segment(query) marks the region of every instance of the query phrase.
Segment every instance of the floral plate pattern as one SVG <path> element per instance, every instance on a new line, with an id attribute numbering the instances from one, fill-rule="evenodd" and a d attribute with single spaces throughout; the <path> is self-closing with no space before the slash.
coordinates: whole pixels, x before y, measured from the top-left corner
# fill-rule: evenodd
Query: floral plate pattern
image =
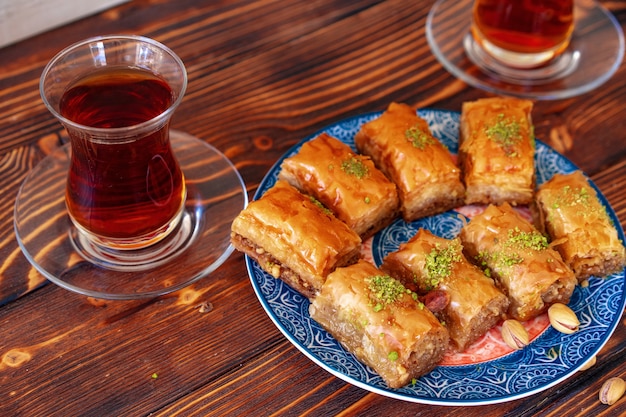
<path id="1" fill-rule="evenodd" d="M 401 389 L 392 389 L 370 368 L 362 364 L 308 315 L 309 301 L 281 281 L 264 272 L 256 262 L 246 257 L 247 270 L 256 294 L 269 317 L 290 342 L 315 363 L 340 379 L 374 393 L 406 401 L 440 405 L 482 405 L 508 401 L 531 395 L 546 389 L 570 377 L 604 346 L 620 321 L 621 314 L 626 304 L 625 270 L 605 278 L 591 278 L 587 287 L 577 286 L 569 305 L 576 313 L 581 323 L 579 331 L 571 335 L 561 334 L 550 327 L 544 314 L 528 325 L 533 328 L 531 343 L 521 351 L 504 350 L 497 327 L 474 345 L 482 345 L 473 355 L 448 354 L 446 359 L 432 371 Z M 471 218 L 472 207 L 468 206 L 408 223 L 398 219 L 363 244 L 364 256 L 379 265 L 386 254 L 397 249 L 401 242 L 407 241 L 421 226 L 442 237 L 453 238 L 458 234 L 464 222 Z M 260 185 L 253 199 L 257 199 L 276 182 L 282 161 L 297 152 L 302 144 L 323 132 L 330 134 L 355 149 L 353 139 L 360 126 L 382 114 L 378 112 L 353 117 L 329 126 L 303 140 L 286 153 L 270 170 Z M 454 155 L 457 151 L 460 113 L 433 109 L 422 109 L 417 113 L 428 122 L 432 132 Z M 575 165 L 550 147 L 537 140 L 535 157 L 537 182 L 541 184 L 557 173 L 568 173 L 578 169 Z M 595 185 L 591 182 L 617 228 L 621 240 L 625 241 L 623 231 L 613 210 Z"/>

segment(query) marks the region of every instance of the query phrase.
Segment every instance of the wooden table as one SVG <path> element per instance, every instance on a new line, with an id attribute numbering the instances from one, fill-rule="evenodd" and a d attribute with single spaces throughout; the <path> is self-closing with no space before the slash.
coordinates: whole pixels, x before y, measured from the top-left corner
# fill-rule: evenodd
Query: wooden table
<path id="1" fill-rule="evenodd" d="M 431 54 L 423 29 L 432 1 L 341 1 L 337 0 L 283 1 L 136 0 L 0 50 L 0 300 L 0 416 L 245 415 L 422 415 L 434 416 L 625 415 L 626 399 L 610 408 L 597 401 L 600 387 L 609 376 L 626 377 L 626 329 L 622 323 L 598 356 L 598 365 L 536 395 L 506 403 L 474 407 L 431 406 L 390 399 L 348 384 L 324 371 L 293 347 L 271 322 L 253 292 L 241 254 L 235 252 L 216 272 L 187 289 L 155 299 L 122 302 L 90 299 L 45 282 L 20 252 L 13 231 L 13 206 L 18 189 L 29 169 L 67 139 L 63 129 L 42 104 L 37 85 L 43 67 L 54 54 L 71 43 L 92 36 L 111 33 L 131 33 L 151 36 L 175 50 L 186 63 L 190 80 L 186 97 L 173 119 L 173 127 L 208 141 L 234 162 L 252 195 L 270 166 L 294 143 L 328 124 L 353 115 L 383 109 L 392 101 L 459 111 L 462 102 L 488 95 L 453 78 Z M 534 112 L 537 137 L 557 149 L 588 173 L 611 203 L 624 228 L 626 222 L 626 70 L 624 66 L 602 87 L 577 98 L 537 103 Z M 626 25 L 626 3 L 605 1 L 624 29 Z M 204 303 L 213 307 L 208 312 L 200 307 Z"/>

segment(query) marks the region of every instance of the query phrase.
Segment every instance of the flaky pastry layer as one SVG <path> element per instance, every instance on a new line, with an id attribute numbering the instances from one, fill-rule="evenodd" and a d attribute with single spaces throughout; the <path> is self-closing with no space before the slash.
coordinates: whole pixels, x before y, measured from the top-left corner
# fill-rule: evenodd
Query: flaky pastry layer
<path id="1" fill-rule="evenodd" d="M 602 277 L 622 270 L 626 263 L 626 250 L 623 243 L 619 238 L 617 231 L 595 191 L 581 171 L 576 171 L 569 174 L 557 174 L 539 187 L 536 196 L 536 203 L 539 214 L 540 224 L 549 235 L 553 244 L 581 282 L 592 275 Z"/>
<path id="2" fill-rule="evenodd" d="M 461 205 L 464 200 L 464 188 L 460 178 L 460 170 L 456 165 L 448 149 L 433 137 L 426 121 L 417 115 L 415 109 L 405 104 L 391 103 L 381 117 L 364 124 L 355 136 L 355 145 L 361 153 L 371 156 L 376 165 L 397 185 L 400 197 L 402 216 L 407 221 L 442 212 Z"/>
<path id="3" fill-rule="evenodd" d="M 272 259 L 259 262 L 260 266 L 270 274 L 282 278 L 283 274 L 276 271 L 287 270 L 298 276 L 287 280 L 289 284 L 309 298 L 315 295 L 321 287 L 327 275 L 337 267 L 351 263 L 360 255 L 361 238 L 344 223 L 319 206 L 309 197 L 304 195 L 286 182 L 280 180 L 259 199 L 250 203 L 233 221 L 231 229 L 231 240 L 235 248 L 248 254 L 255 259 L 261 259 L 260 254 Z"/>
<path id="4" fill-rule="evenodd" d="M 514 205 L 531 203 L 533 198 L 535 183 L 534 153 L 535 149 L 534 132 L 531 115 L 533 104 L 530 100 L 513 98 L 493 97 L 463 103 L 462 108 L 458 155 L 466 190 L 465 204 L 500 204 L 506 202 Z"/>
<path id="5" fill-rule="evenodd" d="M 446 324 L 454 350 L 462 351 L 493 327 L 505 316 L 509 305 L 509 300 L 496 286 L 492 279 L 484 275 L 482 271 L 466 259 L 462 252 L 460 239 L 447 239 L 434 235 L 426 229 L 419 229 L 417 233 L 407 242 L 400 245 L 399 249 L 385 257 L 381 269 L 404 282 L 407 286 L 416 285 L 420 294 L 427 294 L 433 290 L 445 291 L 450 301 L 441 312 L 434 314 Z"/>
<path id="6" fill-rule="evenodd" d="M 393 302 L 383 303 L 375 295 L 377 288 L 373 288 L 373 283 L 376 277 L 385 280 L 383 272 L 368 262 L 362 260 L 353 265 L 337 269 L 329 275 L 319 294 L 312 302 L 309 310 L 311 317 L 319 323 L 362 362 L 371 367 L 393 388 L 398 388 L 433 369 L 443 357 L 449 340 L 448 332 L 431 312 L 405 292 L 400 293 Z"/>
<path id="7" fill-rule="evenodd" d="M 325 133 L 323 133 L 310 141 L 303 144 L 297 154 L 284 160 L 278 178 L 285 180 L 304 193 L 313 196 L 364 239 L 372 235 L 390 223 L 398 214 L 399 199 L 396 187 L 374 164 L 367 156 L 355 154 L 348 145 Z"/>
<path id="8" fill-rule="evenodd" d="M 535 317 L 547 310 L 550 305 L 557 302 L 567 304 L 577 283 L 576 277 L 557 251 L 549 247 L 545 238 L 535 227 L 512 208 L 508 203 L 499 206 L 489 205 L 484 212 L 474 217 L 461 229 L 460 236 L 467 257 L 494 278 L 499 287 L 508 297 L 510 301 L 508 316 L 523 321 Z"/>

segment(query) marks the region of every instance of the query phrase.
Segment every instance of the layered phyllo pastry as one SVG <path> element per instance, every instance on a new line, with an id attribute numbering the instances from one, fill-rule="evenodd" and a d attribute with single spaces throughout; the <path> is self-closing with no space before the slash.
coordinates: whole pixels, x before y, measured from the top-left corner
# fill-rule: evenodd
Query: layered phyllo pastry
<path id="1" fill-rule="evenodd" d="M 319 294 L 312 302 L 309 310 L 311 317 L 319 323 L 362 362 L 370 367 L 382 377 L 390 388 L 399 388 L 433 369 L 443 357 L 449 341 L 448 331 L 429 310 L 418 299 L 416 294 L 406 289 L 399 281 L 384 273 L 367 261 L 362 260 L 350 266 L 337 269 L 329 275 Z"/>
<path id="2" fill-rule="evenodd" d="M 401 244 L 399 249 L 386 256 L 381 266 L 382 270 L 397 278 L 419 294 L 420 298 L 446 326 L 449 332 L 452 346 L 456 351 L 463 351 L 472 343 L 482 336 L 505 316 L 509 305 L 509 300 L 496 286 L 492 278 L 487 277 L 480 269 L 465 258 L 460 239 L 446 239 L 435 235 L 425 229 L 420 229 L 408 242 Z"/>
<path id="3" fill-rule="evenodd" d="M 604 206 L 582 172 L 576 171 L 569 174 L 556 174 L 550 180 L 539 187 L 536 196 L 536 203 L 539 223 L 550 236 L 552 246 L 558 250 L 564 260 L 574 272 L 579 282 L 591 276 L 603 277 L 622 270 L 626 263 L 626 251 L 623 243 L 620 239 L 616 229 Z"/>
<path id="4" fill-rule="evenodd" d="M 305 194 L 313 196 L 364 239 L 372 235 L 390 223 L 398 214 L 399 201 L 396 187 L 374 164 L 369 157 L 357 154 L 347 145 L 326 133 L 322 133 L 314 139 L 303 144 L 297 154 L 284 160 L 278 178 L 285 180 Z"/>
<path id="5" fill-rule="evenodd" d="M 231 241 L 234 247 L 257 261 L 261 268 L 273 276 L 281 279 L 308 298 L 314 297 L 320 289 L 327 275 L 338 267 L 353 263 L 359 258 L 361 238 L 343 222 L 338 219 L 313 198 L 303 194 L 286 182 L 280 180 L 259 199 L 250 203 L 233 221 L 231 229 Z"/>
<path id="6" fill-rule="evenodd" d="M 577 283 L 576 277 L 557 251 L 549 246 L 547 238 L 529 221 L 524 218 L 508 204 L 504 202 L 501 206 L 490 205 L 461 229 L 460 236 L 466 256 L 480 267 L 485 274 L 494 278 L 501 291 L 511 300 L 507 315 L 523 322 L 546 311 L 549 306 L 557 302 L 567 304 Z"/>
<path id="7" fill-rule="evenodd" d="M 464 188 L 460 178 L 460 170 L 456 165 L 448 149 L 431 134 L 427 122 L 418 116 L 415 109 L 405 104 L 391 103 L 385 112 L 378 118 L 364 124 L 355 136 L 355 144 L 360 153 L 370 156 L 374 162 L 398 187 L 401 204 L 401 213 L 405 221 L 410 221 L 426 216 L 446 211 L 463 204 L 464 198 Z"/>
<path id="8" fill-rule="evenodd" d="M 531 116 L 533 104 L 530 100 L 512 98 L 496 97 L 462 103 L 459 144 L 459 161 L 463 174 L 463 179 L 466 189 L 466 204 L 498 204 L 507 202 L 513 205 L 532 203 L 535 184 L 534 154 L 535 148 L 534 131 Z"/>

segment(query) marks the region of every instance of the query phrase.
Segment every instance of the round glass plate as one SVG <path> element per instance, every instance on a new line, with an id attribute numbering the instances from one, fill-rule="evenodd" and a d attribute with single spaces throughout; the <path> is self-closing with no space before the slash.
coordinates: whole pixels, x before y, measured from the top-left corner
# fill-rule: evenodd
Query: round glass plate
<path id="1" fill-rule="evenodd" d="M 373 370 L 362 364 L 308 315 L 309 301 L 281 281 L 264 272 L 254 260 L 246 258 L 248 273 L 257 296 L 268 315 L 288 340 L 315 363 L 332 374 L 348 382 L 371 392 L 406 401 L 442 405 L 481 405 L 508 401 L 531 395 L 555 385 L 571 376 L 602 348 L 618 325 L 626 303 L 624 271 L 605 278 L 590 278 L 588 287 L 577 286 L 569 304 L 576 313 L 581 323 L 580 330 L 572 335 L 561 334 L 552 328 L 546 314 L 524 323 L 532 340 L 524 350 L 512 351 L 502 340 L 497 326 L 461 354 L 448 353 L 438 367 L 401 389 L 391 389 Z M 362 244 L 363 256 L 378 265 L 386 254 L 414 235 L 421 226 L 437 235 L 448 238 L 456 237 L 463 223 L 463 217 L 470 218 L 482 208 L 476 206 L 464 206 L 452 211 L 428 217 L 409 223 L 399 219 Z M 297 152 L 302 144 L 324 131 L 354 148 L 353 137 L 363 123 L 378 117 L 380 112 L 355 117 L 336 123 L 305 139 L 285 154 L 268 172 L 255 195 L 256 200 L 276 182 L 282 161 Z M 434 135 L 457 155 L 460 113 L 425 109 L 417 113 L 427 121 Z M 576 170 L 574 164 L 538 140 L 535 158 L 537 183 L 543 183 L 557 173 L 567 173 Z M 614 212 L 598 190 L 599 196 L 619 231 L 620 239 L 624 240 L 624 233 Z"/>
<path id="2" fill-rule="evenodd" d="M 184 173 L 188 194 L 180 226 L 156 246 L 156 250 L 167 251 L 168 255 L 154 265 L 145 265 L 138 269 L 120 270 L 89 260 L 90 254 L 80 247 L 80 239 L 67 214 L 65 203 L 65 186 L 71 150 L 69 144 L 59 148 L 42 160 L 26 177 L 17 196 L 14 211 L 14 226 L 17 239 L 22 251 L 33 266 L 49 280 L 66 289 L 94 298 L 124 300 L 155 297 L 181 289 L 213 272 L 229 257 L 233 250 L 230 241 L 230 226 L 232 221 L 247 204 L 247 192 L 242 179 L 233 164 L 217 149 L 195 137 L 172 129 L 170 136 L 173 149 Z"/>
<path id="3" fill-rule="evenodd" d="M 443 66 L 456 77 L 472 86 L 493 93 L 534 99 L 551 100 L 568 98 L 585 93 L 603 84 L 613 75 L 620 65 L 624 56 L 624 35 L 620 25 L 611 13 L 594 1 L 575 1 L 575 27 L 570 44 L 562 56 L 546 67 L 540 69 L 518 70 L 511 69 L 498 64 L 491 60 L 474 41 L 470 33 L 473 0 L 438 0 L 431 9 L 426 22 L 426 34 L 431 50 Z"/>

